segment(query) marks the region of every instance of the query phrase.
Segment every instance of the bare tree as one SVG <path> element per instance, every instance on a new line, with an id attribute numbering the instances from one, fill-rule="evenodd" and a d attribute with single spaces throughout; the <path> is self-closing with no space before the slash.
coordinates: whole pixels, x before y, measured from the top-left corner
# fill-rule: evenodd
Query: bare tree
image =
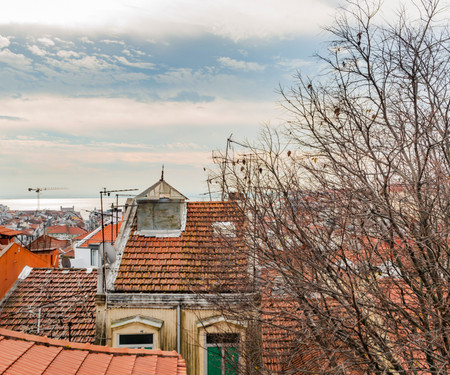
<path id="1" fill-rule="evenodd" d="M 417 5 L 418 17 L 411 20 L 403 10 L 393 25 L 377 20 L 377 7 L 365 2 L 356 2 L 343 12 L 328 31 L 332 37 L 327 55 L 320 58 L 328 67 L 325 74 L 315 79 L 306 78 L 299 74 L 295 87 L 281 91 L 289 119 L 282 129 L 264 129 L 258 143 L 244 146 L 232 142 L 220 159 L 220 170 L 210 180 L 216 180 L 230 197 L 240 197 L 239 206 L 247 217 L 246 234 L 247 248 L 254 265 L 254 281 L 259 298 L 248 301 L 245 311 L 224 311 L 254 322 L 262 332 L 262 364 L 244 370 L 254 373 L 284 372 L 293 373 L 447 374 L 450 370 L 450 263 L 449 240 L 450 194 L 449 91 L 449 39 L 447 22 L 437 1 L 424 0 Z"/>

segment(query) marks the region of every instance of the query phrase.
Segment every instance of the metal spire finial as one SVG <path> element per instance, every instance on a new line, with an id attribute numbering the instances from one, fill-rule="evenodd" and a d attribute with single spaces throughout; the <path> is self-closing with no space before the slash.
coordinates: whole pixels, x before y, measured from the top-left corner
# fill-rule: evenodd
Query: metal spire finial
<path id="1" fill-rule="evenodd" d="M 162 168 L 161 177 L 160 181 L 164 181 L 164 165 L 162 165 Z"/>

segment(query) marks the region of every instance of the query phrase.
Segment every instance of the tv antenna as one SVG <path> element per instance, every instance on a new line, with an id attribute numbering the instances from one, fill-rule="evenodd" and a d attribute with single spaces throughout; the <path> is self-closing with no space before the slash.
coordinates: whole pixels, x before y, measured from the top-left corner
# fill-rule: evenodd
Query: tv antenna
<path id="1" fill-rule="evenodd" d="M 99 249 L 102 262 L 101 278 L 102 292 L 106 294 L 106 267 L 112 263 L 116 261 L 116 251 L 111 243 L 109 246 L 105 242 L 105 238 L 104 229 L 105 225 L 104 222 L 103 201 L 103 197 L 109 196 L 113 193 L 118 193 L 135 191 L 139 189 L 130 189 L 108 190 L 104 187 L 100 192 L 101 220 L 102 242 Z"/>
<path id="2" fill-rule="evenodd" d="M 37 211 L 41 210 L 40 209 L 40 195 L 42 191 L 49 190 L 64 190 L 68 188 L 60 187 L 46 187 L 42 188 L 38 187 L 36 188 L 28 188 L 28 191 L 35 191 L 37 194 Z"/>

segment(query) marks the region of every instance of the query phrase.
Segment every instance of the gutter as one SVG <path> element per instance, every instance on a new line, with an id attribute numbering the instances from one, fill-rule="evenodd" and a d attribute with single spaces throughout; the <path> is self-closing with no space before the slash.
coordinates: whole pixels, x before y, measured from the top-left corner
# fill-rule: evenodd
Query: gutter
<path id="1" fill-rule="evenodd" d="M 181 346 L 181 306 L 180 302 L 177 306 L 177 353 L 180 354 Z"/>

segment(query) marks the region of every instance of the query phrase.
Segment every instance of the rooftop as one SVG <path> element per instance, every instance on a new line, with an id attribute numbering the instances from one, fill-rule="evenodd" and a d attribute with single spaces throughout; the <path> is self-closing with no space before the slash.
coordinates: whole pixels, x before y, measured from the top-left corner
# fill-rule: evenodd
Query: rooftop
<path id="1" fill-rule="evenodd" d="M 97 289 L 97 271 L 93 269 L 63 269 L 33 268 L 28 275 L 23 273 L 11 290 L 0 303 L 0 327 L 28 333 L 36 334 L 78 342 L 95 342 L 95 296 Z"/>
<path id="2" fill-rule="evenodd" d="M 0 226 L 0 236 L 6 236 L 11 237 L 22 234 L 23 233 L 22 231 L 18 231 L 11 229 L 8 228 L 4 226 Z"/>
<path id="3" fill-rule="evenodd" d="M 136 218 L 131 218 L 128 225 L 132 226 L 130 235 L 126 244 L 114 286 L 115 292 L 172 292 L 176 293 L 197 292 L 232 292 L 241 291 L 246 286 L 247 262 L 241 230 L 244 223 L 235 202 L 193 202 L 187 203 L 186 227 L 179 237 L 156 237 L 140 235 L 136 231 Z M 224 223 L 229 232 L 232 226 L 235 231 L 226 235 L 219 235 L 213 225 L 218 223 Z"/>
<path id="4" fill-rule="evenodd" d="M 56 249 L 60 250 L 60 253 L 66 253 L 65 249 L 66 250 L 71 250 L 71 240 L 60 240 L 50 236 L 46 235 L 42 235 L 28 245 L 28 249 L 33 252 L 48 251 Z"/>
<path id="5" fill-rule="evenodd" d="M 87 231 L 83 229 L 76 226 L 60 225 L 56 225 L 58 226 L 51 226 L 47 228 L 46 232 L 49 234 L 61 234 L 63 233 L 71 235 L 77 235 L 86 234 Z"/>
<path id="6" fill-rule="evenodd" d="M 115 239 L 116 241 L 117 234 L 120 229 L 122 222 L 117 223 L 119 224 L 111 224 L 104 227 L 104 234 L 102 234 L 101 227 L 97 228 L 89 233 L 81 235 L 74 239 L 79 241 L 77 246 L 81 248 L 88 248 L 90 244 L 96 244 L 101 243 L 104 236 L 105 242 L 109 242 L 114 243 Z"/>
<path id="7" fill-rule="evenodd" d="M 0 374 L 19 374 L 48 375 L 52 374 L 79 375 L 85 374 L 94 375 L 110 374 L 133 375 L 186 375 L 185 361 L 177 353 L 158 350 L 115 348 L 75 343 L 20 333 L 0 328 Z"/>

